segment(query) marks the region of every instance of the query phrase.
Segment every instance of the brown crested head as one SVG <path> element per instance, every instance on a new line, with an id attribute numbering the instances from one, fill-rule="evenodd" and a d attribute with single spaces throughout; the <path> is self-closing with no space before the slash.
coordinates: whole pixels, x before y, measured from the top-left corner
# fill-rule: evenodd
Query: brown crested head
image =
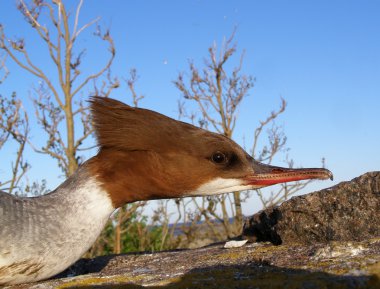
<path id="1" fill-rule="evenodd" d="M 115 208 L 127 202 L 142 200 L 179 197 L 193 195 L 205 195 L 261 187 L 285 181 L 313 178 L 325 178 L 331 175 L 322 169 L 311 169 L 308 174 L 304 169 L 303 173 L 286 171 L 290 169 L 266 166 L 255 161 L 238 145 L 227 137 L 204 130 L 184 122 L 178 121 L 148 109 L 134 108 L 116 100 L 100 97 L 92 97 L 91 102 L 91 111 L 96 135 L 100 151 L 89 163 L 91 168 L 110 195 Z"/>

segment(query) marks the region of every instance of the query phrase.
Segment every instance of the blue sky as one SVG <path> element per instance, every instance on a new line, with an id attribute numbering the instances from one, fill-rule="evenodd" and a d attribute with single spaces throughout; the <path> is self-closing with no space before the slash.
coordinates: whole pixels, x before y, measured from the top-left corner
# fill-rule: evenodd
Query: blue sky
<path id="1" fill-rule="evenodd" d="M 244 73 L 253 75 L 256 79 L 255 87 L 241 105 L 234 139 L 250 148 L 254 130 L 262 119 L 279 106 L 281 96 L 288 101 L 287 110 L 277 122 L 283 126 L 288 139 L 289 154 L 297 166 L 310 167 L 319 166 L 323 156 L 326 160 L 327 167 L 335 174 L 334 182 L 316 182 L 308 190 L 320 189 L 342 181 L 349 180 L 365 172 L 380 169 L 380 136 L 379 132 L 380 120 L 380 2 L 376 1 L 208 1 L 204 0 L 184 1 L 158 1 L 86 0 L 81 15 L 82 24 L 100 15 L 100 25 L 110 28 L 116 46 L 117 54 L 112 74 L 126 77 L 130 68 L 135 67 L 140 75 L 136 90 L 146 96 L 140 105 L 177 118 L 177 101 L 182 96 L 172 83 L 179 73 L 186 70 L 189 58 L 199 65 L 207 54 L 207 49 L 214 41 L 219 44 L 237 25 L 236 40 L 239 51 L 245 49 Z M 44 59 L 43 48 L 16 10 L 14 1 L 0 1 L 0 23 L 4 24 L 7 35 L 25 37 L 27 45 L 35 59 Z M 32 86 L 37 84 L 37 80 L 15 66 L 12 62 L 7 61 L 11 73 L 4 84 L 0 85 L 0 94 L 8 95 L 14 90 L 23 99 L 27 110 L 33 113 L 29 97 Z M 60 172 L 47 157 L 30 152 L 28 159 L 33 167 L 29 174 L 30 180 L 46 177 L 51 188 L 60 183 Z M 90 69 L 104 61 L 104 49 L 88 32 L 78 42 L 79 46 L 87 46 L 85 69 Z M 9 147 L 0 152 L 0 179 L 6 172 L 11 151 Z M 127 101 L 128 91 L 124 85 L 111 96 Z M 257 200 L 251 200 L 245 206 L 245 211 L 248 215 L 257 209 Z M 35 141 L 44 138 L 35 127 L 31 132 Z M 284 155 L 276 159 L 276 164 L 283 165 Z"/>

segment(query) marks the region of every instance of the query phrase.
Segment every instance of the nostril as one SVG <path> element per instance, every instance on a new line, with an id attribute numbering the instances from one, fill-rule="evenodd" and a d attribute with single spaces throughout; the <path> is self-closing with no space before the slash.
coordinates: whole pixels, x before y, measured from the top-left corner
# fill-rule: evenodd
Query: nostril
<path id="1" fill-rule="evenodd" d="M 284 170 L 277 168 L 276 169 L 272 169 L 272 173 L 280 173 L 284 172 Z"/>

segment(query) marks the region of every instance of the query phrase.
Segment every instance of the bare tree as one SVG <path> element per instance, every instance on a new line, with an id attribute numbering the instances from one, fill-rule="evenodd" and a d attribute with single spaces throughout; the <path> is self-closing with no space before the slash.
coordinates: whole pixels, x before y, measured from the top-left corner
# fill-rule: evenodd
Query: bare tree
<path id="1" fill-rule="evenodd" d="M 130 92 L 132 97 L 133 106 L 136 107 L 138 107 L 139 101 L 143 99 L 144 97 L 144 95 L 138 95 L 136 92 L 135 85 L 139 78 L 137 71 L 134 67 L 130 71 L 130 76 L 128 79 L 124 79 L 124 80 L 128 86 Z"/>
<path id="2" fill-rule="evenodd" d="M 9 99 L 0 95 L 0 151 L 7 142 L 12 141 L 16 143 L 16 156 L 14 162 L 11 163 L 11 175 L 9 179 L 4 181 L 0 181 L 0 189 L 9 191 L 9 193 L 20 192 L 18 185 L 23 176 L 29 167 L 28 163 L 24 160 L 23 155 L 29 131 L 29 124 L 26 112 L 22 109 L 22 105 L 20 101 L 16 99 L 16 95 L 14 92 Z M 5 64 L 6 55 L 0 57 L 0 85 L 7 78 L 9 71 Z"/>
<path id="3" fill-rule="evenodd" d="M 200 109 L 202 116 L 200 124 L 205 126 L 209 126 L 217 132 L 231 138 L 235 127 L 237 116 L 237 108 L 254 84 L 254 77 L 241 73 L 244 56 L 244 53 L 241 54 L 238 66 L 235 67 L 229 75 L 224 67 L 226 63 L 236 51 L 236 45 L 232 43 L 235 32 L 230 37 L 224 42 L 219 52 L 215 44 L 209 48 L 209 58 L 204 60 L 204 67 L 201 71 L 195 66 L 193 62 L 189 62 L 190 75 L 188 84 L 185 83 L 184 75 L 180 74 L 175 82 L 176 87 L 181 91 L 185 100 L 195 101 Z M 200 213 L 206 218 L 206 214 L 212 214 L 225 225 L 227 235 L 231 237 L 236 234 L 232 228 L 241 228 L 238 224 L 242 224 L 242 219 L 241 200 L 239 192 L 233 192 L 234 203 L 233 211 L 235 225 L 230 227 L 230 218 L 227 209 L 226 199 L 229 195 L 224 195 L 213 198 L 221 205 L 222 218 L 215 214 L 213 210 L 201 210 Z M 199 204 L 195 205 L 200 208 Z"/>
<path id="4" fill-rule="evenodd" d="M 41 148 L 34 147 L 36 151 L 48 155 L 57 161 L 59 166 L 67 177 L 77 169 L 80 158 L 78 153 L 83 147 L 83 143 L 92 133 L 87 106 L 80 99 L 79 93 L 89 89 L 88 85 L 97 81 L 102 75 L 107 78 L 103 81 L 99 93 L 108 96 L 113 89 L 119 86 L 118 80 L 110 78 L 110 68 L 115 56 L 115 46 L 109 31 L 102 32 L 98 24 L 94 36 L 108 44 L 109 57 L 105 64 L 95 72 L 86 74 L 80 68 L 84 58 L 85 49 L 77 48 L 77 38 L 92 25 L 98 23 L 99 17 L 79 27 L 79 19 L 83 0 L 79 1 L 72 19 L 62 0 L 53 0 L 49 1 L 39 0 L 18 0 L 18 9 L 31 29 L 36 32 L 41 40 L 37 45 L 43 44 L 48 53 L 47 61 L 54 67 L 53 71 L 45 69 L 46 65 L 34 61 L 28 51 L 27 46 L 23 38 L 11 39 L 5 35 L 4 26 L 0 24 L 0 47 L 19 67 L 33 75 L 40 81 L 40 85 L 34 89 L 37 95 L 33 100 L 38 121 L 47 135 L 46 145 Z M 75 131 L 75 123 L 82 125 L 82 130 Z M 48 26 L 42 25 L 46 22 L 50 23 Z"/>
<path id="5" fill-rule="evenodd" d="M 242 67 L 244 60 L 244 51 L 238 60 L 238 65 L 231 70 L 227 68 L 227 62 L 232 59 L 236 51 L 236 45 L 233 41 L 235 32 L 227 39 L 223 41 L 220 51 L 215 44 L 208 49 L 209 57 L 204 60 L 204 66 L 199 70 L 191 60 L 189 64 L 189 75 L 187 81 L 185 74 L 181 73 L 174 83 L 183 95 L 185 101 L 192 101 L 197 104 L 201 115 L 198 121 L 199 125 L 211 129 L 228 137 L 232 138 L 238 114 L 238 108 L 244 98 L 248 96 L 250 90 L 254 85 L 254 77 L 242 73 Z M 218 196 L 192 199 L 195 208 L 196 219 L 202 218 L 209 228 L 212 235 L 217 239 L 221 239 L 227 237 L 231 238 L 241 233 L 243 217 L 241 203 L 248 198 L 250 192 L 235 193 Z M 254 132 L 254 139 L 251 154 L 258 160 L 269 164 L 279 152 L 286 152 L 286 138 L 281 127 L 277 126 L 275 120 L 286 110 L 286 101 L 282 98 L 279 109 L 270 113 L 268 117 L 260 123 Z M 261 190 L 259 193 L 264 205 L 272 204 L 290 195 L 306 185 L 297 183 L 291 186 L 286 185 L 270 198 L 266 200 L 262 196 Z M 194 122 L 198 116 L 192 114 L 188 114 L 183 103 L 179 105 L 180 115 L 188 117 Z M 267 143 L 259 150 L 260 137 L 267 136 Z M 223 234 L 216 229 L 215 222 L 221 223 L 224 230 Z"/>
<path id="6" fill-rule="evenodd" d="M 17 100 L 15 92 L 10 98 L 6 98 L 0 95 L 0 151 L 6 142 L 11 142 L 13 147 L 15 147 L 15 158 L 11 164 L 11 174 L 8 180 L 0 181 L 0 189 L 5 190 L 11 194 L 18 194 L 22 193 L 22 189 L 19 186 L 20 181 L 27 171 L 29 167 L 29 165 L 24 158 L 24 152 L 26 143 L 28 139 L 29 125 L 28 117 L 25 111 L 23 110 L 21 101 Z"/>
<path id="7" fill-rule="evenodd" d="M 15 92 L 8 98 L 4 97 L 0 94 L 0 151 L 6 143 L 10 142 L 15 149 L 15 158 L 11 164 L 11 173 L 9 178 L 5 180 L 0 180 L 0 189 L 6 191 L 11 194 L 20 194 L 24 193 L 19 185 L 23 177 L 26 173 L 30 166 L 27 162 L 24 157 L 25 146 L 28 140 L 29 128 L 29 123 L 28 116 L 25 110 L 23 109 L 21 101 L 17 99 Z M 5 63 L 6 55 L 0 55 L 0 84 L 2 84 L 9 74 L 9 71 Z"/>
<path id="8" fill-rule="evenodd" d="M 0 84 L 2 84 L 7 77 L 9 73 L 9 71 L 5 64 L 6 59 L 6 55 L 1 55 L 0 53 Z"/>

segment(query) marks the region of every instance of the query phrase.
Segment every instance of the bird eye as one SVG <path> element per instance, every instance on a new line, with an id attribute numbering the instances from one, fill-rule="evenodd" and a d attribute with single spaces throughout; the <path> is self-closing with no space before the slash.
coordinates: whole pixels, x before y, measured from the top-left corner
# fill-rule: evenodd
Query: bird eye
<path id="1" fill-rule="evenodd" d="M 213 162 L 218 164 L 225 163 L 227 161 L 227 157 L 225 156 L 226 155 L 220 152 L 217 152 L 212 155 L 212 160 Z"/>

